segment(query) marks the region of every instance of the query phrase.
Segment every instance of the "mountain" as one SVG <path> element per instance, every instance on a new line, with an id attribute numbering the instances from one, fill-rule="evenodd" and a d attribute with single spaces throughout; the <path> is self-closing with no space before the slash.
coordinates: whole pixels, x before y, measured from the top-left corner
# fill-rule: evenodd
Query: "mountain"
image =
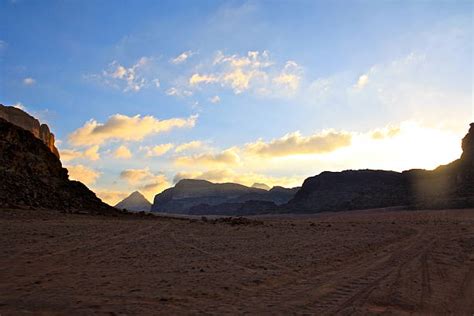
<path id="1" fill-rule="evenodd" d="M 253 200 L 258 201 L 272 202 L 276 204 L 282 204 L 287 202 L 292 198 L 297 189 L 287 189 L 279 187 L 267 191 L 262 189 L 248 187 L 243 185 L 232 183 L 213 183 L 205 180 L 183 179 L 176 184 L 174 188 L 170 188 L 155 196 L 152 211 L 156 212 L 175 213 L 190 214 L 192 207 L 195 212 L 201 212 L 195 208 L 200 206 L 202 210 L 218 205 L 222 205 L 226 209 L 222 209 L 222 213 L 229 213 L 228 207 L 240 207 L 232 204 L 238 204 Z"/>
<path id="2" fill-rule="evenodd" d="M 0 117 L 9 122 L 30 132 L 37 138 L 43 141 L 43 142 L 51 151 L 59 159 L 59 153 L 55 145 L 55 139 L 54 134 L 51 133 L 48 126 L 45 124 L 41 124 L 38 120 L 22 110 L 18 108 L 10 106 L 5 106 L 0 103 Z"/>
<path id="3" fill-rule="evenodd" d="M 263 189 L 263 190 L 267 190 L 267 191 L 271 189 L 269 186 L 263 183 L 255 183 L 250 187 L 254 188 Z"/>
<path id="4" fill-rule="evenodd" d="M 98 214 L 119 214 L 117 210 L 102 202 L 96 195 L 80 182 L 68 180 L 68 170 L 63 168 L 58 157 L 51 149 L 51 145 L 55 148 L 54 143 L 45 144 L 44 140 L 38 137 L 32 132 L 15 125 L 0 118 L 0 208 L 43 208 L 75 212 L 84 212 Z"/>
<path id="5" fill-rule="evenodd" d="M 129 211 L 135 211 L 137 212 L 142 211 L 149 212 L 151 208 L 151 204 L 140 192 L 136 191 L 130 195 L 126 198 L 117 204 L 116 203 L 115 208 L 121 209 L 125 209 Z"/>
<path id="6" fill-rule="evenodd" d="M 413 208 L 451 208 L 470 207 L 474 206 L 474 123 L 471 123 L 469 131 L 462 141 L 463 154 L 461 158 L 447 165 L 442 166 L 430 171 L 417 169 L 400 172 L 373 170 L 350 170 L 339 172 L 325 172 L 305 180 L 302 187 L 290 201 L 281 208 L 282 212 L 298 212 L 308 213 L 326 211 L 336 211 L 385 207 L 394 206 L 405 206 Z"/>

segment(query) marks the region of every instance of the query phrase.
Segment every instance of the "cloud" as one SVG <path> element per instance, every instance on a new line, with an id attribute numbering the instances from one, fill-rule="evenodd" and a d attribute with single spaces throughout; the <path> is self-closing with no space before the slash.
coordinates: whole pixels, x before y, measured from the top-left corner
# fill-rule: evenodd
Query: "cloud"
<path id="1" fill-rule="evenodd" d="M 222 51 L 218 51 L 211 65 L 204 65 L 208 68 L 208 72 L 194 73 L 189 79 L 189 85 L 192 87 L 198 87 L 204 84 L 218 84 L 224 87 L 231 88 L 236 95 L 245 92 L 243 91 L 251 90 L 258 94 L 265 95 L 272 95 L 283 88 L 287 92 L 295 91 L 299 87 L 301 68 L 293 61 L 287 61 L 284 67 L 279 69 L 271 59 L 268 51 L 248 51 L 246 55 L 242 56 L 237 54 L 229 55 L 224 54 Z"/>
<path id="2" fill-rule="evenodd" d="M 220 97 L 217 95 L 214 96 L 210 98 L 209 99 L 210 102 L 214 104 L 220 103 L 221 101 Z"/>
<path id="3" fill-rule="evenodd" d="M 301 68 L 296 62 L 292 61 L 287 61 L 283 70 L 278 76 L 273 79 L 276 84 L 286 89 L 291 92 L 295 92 L 298 89 L 301 77 Z"/>
<path id="4" fill-rule="evenodd" d="M 199 165 L 206 166 L 227 165 L 236 165 L 240 163 L 240 159 L 237 153 L 236 154 L 237 148 L 230 148 L 219 153 L 206 153 L 188 156 L 183 156 L 175 158 L 175 162 L 177 165 L 188 166 L 194 166 Z"/>
<path id="5" fill-rule="evenodd" d="M 103 82 L 109 85 L 121 88 L 125 92 L 131 91 L 134 92 L 138 92 L 148 84 L 148 81 L 142 74 L 143 69 L 149 64 L 151 59 L 147 57 L 141 57 L 136 63 L 129 67 L 125 67 L 116 61 L 114 61 L 109 65 L 108 69 L 103 71 L 101 76 L 98 76 L 103 79 Z M 159 87 L 159 79 L 154 79 L 155 86 Z"/>
<path id="6" fill-rule="evenodd" d="M 204 144 L 200 141 L 192 141 L 190 142 L 184 143 L 177 146 L 175 150 L 176 153 L 184 152 L 184 151 L 196 149 L 203 147 Z"/>
<path id="7" fill-rule="evenodd" d="M 182 53 L 169 61 L 173 64 L 179 64 L 183 63 L 190 57 L 195 54 L 195 53 L 189 50 Z"/>
<path id="8" fill-rule="evenodd" d="M 100 154 L 98 153 L 99 147 L 98 145 L 95 145 L 88 148 L 84 151 L 74 150 L 76 149 L 66 149 L 60 150 L 60 154 L 61 160 L 65 162 L 77 159 L 87 159 L 93 161 L 99 160 L 100 158 Z"/>
<path id="9" fill-rule="evenodd" d="M 28 77 L 23 79 L 23 84 L 29 86 L 33 85 L 37 82 L 36 81 L 34 78 Z"/>
<path id="10" fill-rule="evenodd" d="M 156 157 L 161 156 L 165 154 L 169 151 L 174 147 L 174 145 L 170 143 L 166 143 L 168 144 L 162 144 L 151 147 L 149 146 L 141 147 L 141 151 L 142 150 L 146 151 L 146 157 Z"/>
<path id="11" fill-rule="evenodd" d="M 156 78 L 151 82 L 153 82 L 156 88 L 160 88 L 160 84 L 161 86 L 160 81 L 160 80 Z"/>
<path id="12" fill-rule="evenodd" d="M 374 139 L 379 140 L 387 138 L 391 138 L 397 136 L 401 131 L 401 130 L 400 126 L 387 126 L 387 127 L 379 129 L 375 129 L 375 130 L 371 132 L 371 137 Z"/>
<path id="13" fill-rule="evenodd" d="M 192 95 L 193 94 L 191 91 L 183 89 L 180 89 L 176 87 L 171 87 L 165 91 L 165 94 L 169 96 L 184 97 L 188 97 Z"/>
<path id="14" fill-rule="evenodd" d="M 67 170 L 69 171 L 69 175 L 72 180 L 76 180 L 88 185 L 94 184 L 101 173 L 95 170 L 80 164 L 78 165 L 74 165 L 66 166 Z"/>
<path id="15" fill-rule="evenodd" d="M 364 74 L 359 77 L 357 82 L 354 87 L 359 90 L 364 88 L 368 83 L 369 82 L 369 78 L 367 74 Z"/>
<path id="16" fill-rule="evenodd" d="M 274 157 L 307 154 L 319 154 L 332 152 L 340 148 L 349 146 L 351 144 L 352 134 L 345 132 L 326 131 L 305 137 L 301 135 L 299 132 L 289 133 L 278 139 L 275 139 L 269 142 L 264 142 L 263 140 L 259 140 L 253 143 L 246 144 L 245 148 L 248 153 L 257 155 Z"/>
<path id="17" fill-rule="evenodd" d="M 194 127 L 197 119 L 197 115 L 191 116 L 187 119 L 183 118 L 176 118 L 160 120 L 151 116 L 146 116 L 142 117 L 138 115 L 132 117 L 120 114 L 111 115 L 105 123 L 100 123 L 94 120 L 89 121 L 69 135 L 69 141 L 76 146 L 82 146 L 90 144 L 94 144 L 99 145 L 105 142 L 112 140 L 139 141 L 150 135 L 166 132 L 176 128 Z"/>
<path id="18" fill-rule="evenodd" d="M 216 77 L 212 75 L 202 75 L 195 73 L 197 74 L 193 74 L 189 80 L 189 84 L 192 85 L 197 85 L 203 83 L 207 84 L 217 82 L 219 79 Z"/>
<path id="19" fill-rule="evenodd" d="M 129 159 L 132 157 L 132 153 L 131 152 L 125 145 L 122 145 L 118 147 L 114 153 L 114 157 L 116 158 L 123 159 Z"/>

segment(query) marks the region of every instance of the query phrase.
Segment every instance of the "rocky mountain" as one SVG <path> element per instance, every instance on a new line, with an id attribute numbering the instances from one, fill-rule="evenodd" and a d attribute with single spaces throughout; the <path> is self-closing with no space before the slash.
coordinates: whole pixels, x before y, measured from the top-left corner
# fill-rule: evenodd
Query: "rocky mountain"
<path id="1" fill-rule="evenodd" d="M 35 118 L 30 115 L 24 111 L 18 108 L 11 106 L 5 106 L 0 103 L 0 117 L 9 122 L 26 130 L 31 132 L 34 136 L 42 141 L 51 151 L 59 159 L 59 153 L 55 145 L 55 139 L 54 134 L 51 133 L 49 128 L 46 124 L 42 124 Z"/>
<path id="2" fill-rule="evenodd" d="M 29 130 L 24 129 L 0 118 L 0 208 L 43 208 L 76 212 L 84 212 L 98 214 L 118 214 L 117 210 L 102 202 L 96 195 L 80 182 L 68 180 L 68 170 L 61 167 L 61 162 L 42 139 Z"/>
<path id="3" fill-rule="evenodd" d="M 325 172 L 305 180 L 302 187 L 296 194 L 294 198 L 281 208 L 281 212 L 309 212 L 336 211 L 385 207 L 394 206 L 405 206 L 413 208 L 447 208 L 470 207 L 474 206 L 474 123 L 472 123 L 468 133 L 462 141 L 463 154 L 461 158 L 447 165 L 441 166 L 432 171 L 422 170 L 410 170 L 400 173 L 391 171 L 369 170 L 351 170 L 340 172 Z"/>
<path id="4" fill-rule="evenodd" d="M 116 203 L 115 208 L 138 212 L 142 211 L 149 212 L 151 209 L 151 204 L 140 192 L 136 191 L 135 191 L 126 198 L 117 204 Z"/>
<path id="5" fill-rule="evenodd" d="M 225 208 L 221 212 L 226 214 L 230 212 L 229 208 L 242 207 L 235 205 L 251 201 L 271 202 L 277 204 L 282 204 L 288 202 L 293 196 L 297 189 L 288 189 L 279 187 L 273 188 L 269 191 L 257 188 L 248 187 L 243 185 L 232 183 L 213 183 L 205 180 L 183 179 L 176 184 L 175 187 L 168 189 L 155 196 L 154 202 L 152 206 L 152 211 L 156 212 L 175 213 L 189 214 L 192 208 L 194 213 L 198 213 L 206 209 L 210 209 L 215 206 L 220 205 Z"/>

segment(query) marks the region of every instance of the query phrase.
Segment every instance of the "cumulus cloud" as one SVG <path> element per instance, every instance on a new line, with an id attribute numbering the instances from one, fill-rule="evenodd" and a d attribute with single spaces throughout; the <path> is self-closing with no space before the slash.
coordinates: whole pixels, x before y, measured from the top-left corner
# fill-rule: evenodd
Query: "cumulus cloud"
<path id="1" fill-rule="evenodd" d="M 228 165 L 237 165 L 240 161 L 240 156 L 236 153 L 237 149 L 235 148 L 230 148 L 219 153 L 205 153 L 194 155 L 187 156 L 183 156 L 175 158 L 175 162 L 177 165 L 188 166 L 194 166 L 198 165 L 205 166 Z"/>
<path id="2" fill-rule="evenodd" d="M 174 146 L 174 144 L 170 143 L 166 143 L 168 144 L 162 144 L 154 146 L 147 146 L 141 147 L 141 151 L 142 150 L 146 152 L 146 157 L 156 157 L 161 156 L 165 154 L 171 150 Z"/>
<path id="3" fill-rule="evenodd" d="M 76 180 L 88 185 L 94 184 L 100 175 L 101 173 L 95 170 L 80 164 L 78 165 L 71 165 L 66 167 L 69 172 L 69 176 L 72 180 Z"/>
<path id="4" fill-rule="evenodd" d="M 90 147 L 83 151 L 76 150 L 74 149 L 66 149 L 60 150 L 60 154 L 61 160 L 66 162 L 69 161 L 77 159 L 87 159 L 93 161 L 99 160 L 100 159 L 100 155 L 98 151 L 99 149 L 99 145 L 95 145 Z"/>
<path id="5" fill-rule="evenodd" d="M 183 63 L 190 57 L 195 54 L 195 53 L 190 50 L 189 50 L 182 53 L 169 61 L 173 64 L 179 64 Z"/>
<path id="6" fill-rule="evenodd" d="M 132 156 L 132 154 L 130 150 L 124 145 L 121 145 L 115 150 L 114 155 L 115 158 L 124 159 L 130 159 Z"/>
<path id="7" fill-rule="evenodd" d="M 203 147 L 204 144 L 200 141 L 192 141 L 190 142 L 184 143 L 177 146 L 175 150 L 176 153 L 184 152 L 185 151 L 197 149 Z"/>
<path id="8" fill-rule="evenodd" d="M 306 137 L 301 135 L 299 132 L 289 133 L 278 139 L 275 139 L 269 142 L 264 142 L 263 140 L 259 140 L 253 143 L 246 144 L 245 148 L 248 153 L 264 156 L 271 156 L 275 157 L 305 154 L 318 154 L 331 152 L 343 147 L 348 147 L 351 143 L 352 135 L 346 132 L 324 131 L 324 132 L 311 135 Z"/>
<path id="9" fill-rule="evenodd" d="M 145 57 L 141 57 L 136 63 L 129 67 L 124 66 L 116 61 L 114 61 L 109 65 L 108 69 L 103 71 L 101 77 L 105 83 L 112 86 L 121 87 L 124 92 L 130 91 L 135 92 L 139 91 L 148 84 L 148 80 L 143 76 L 142 72 L 145 67 L 149 64 L 150 58 Z M 159 83 L 158 79 L 154 79 L 155 86 L 157 85 L 159 88 Z"/>
<path id="10" fill-rule="evenodd" d="M 23 79 L 23 84 L 29 86 L 33 85 L 37 82 L 36 81 L 34 78 L 28 77 Z"/>
<path id="11" fill-rule="evenodd" d="M 142 117 L 138 115 L 132 117 L 120 114 L 111 115 L 105 123 L 100 123 L 94 120 L 89 121 L 69 135 L 69 140 L 73 145 L 80 146 L 91 144 L 99 145 L 105 142 L 112 140 L 139 141 L 150 135 L 166 132 L 176 128 L 194 127 L 197 119 L 197 115 L 191 116 L 187 119 L 183 118 L 176 118 L 160 120 L 151 116 L 146 116 Z"/>

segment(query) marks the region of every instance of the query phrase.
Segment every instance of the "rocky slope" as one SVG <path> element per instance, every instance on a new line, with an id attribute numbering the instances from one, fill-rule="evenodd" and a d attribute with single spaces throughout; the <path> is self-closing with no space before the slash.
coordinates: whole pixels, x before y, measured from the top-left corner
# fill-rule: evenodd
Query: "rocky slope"
<path id="1" fill-rule="evenodd" d="M 128 211 L 133 211 L 138 212 L 142 211 L 149 212 L 151 209 L 151 204 L 140 192 L 136 191 L 130 195 L 126 198 L 117 204 L 116 203 L 115 208 L 120 209 L 124 209 Z"/>
<path id="2" fill-rule="evenodd" d="M 463 138 L 462 145 L 463 153 L 461 158 L 447 165 L 441 166 L 432 171 L 420 170 L 409 170 L 401 173 L 389 171 L 371 170 L 351 170 L 340 172 L 325 172 L 305 180 L 302 187 L 291 201 L 279 210 L 283 212 L 307 212 L 336 211 L 375 208 L 393 206 L 406 206 L 414 208 L 430 208 L 469 207 L 474 206 L 474 124 L 471 124 L 468 134 Z"/>
<path id="3" fill-rule="evenodd" d="M 277 204 L 282 204 L 288 202 L 294 195 L 297 189 L 288 189 L 280 187 L 273 188 L 269 191 L 233 183 L 228 183 L 218 184 L 203 180 L 184 179 L 180 181 L 172 188 L 166 190 L 155 196 L 154 202 L 152 206 L 152 211 L 159 212 L 190 214 L 188 213 L 200 214 L 206 210 L 212 210 L 212 213 L 216 213 L 221 208 L 220 214 L 231 214 L 236 208 L 247 207 L 240 204 L 252 201 L 271 202 Z"/>
<path id="4" fill-rule="evenodd" d="M 41 124 L 38 120 L 22 110 L 15 107 L 9 106 L 5 106 L 0 103 L 0 117 L 9 122 L 26 130 L 31 132 L 35 137 L 43 141 L 43 142 L 54 154 L 59 159 L 59 153 L 55 145 L 55 139 L 54 134 L 51 133 L 48 126 L 45 124 Z"/>
<path id="5" fill-rule="evenodd" d="M 31 132 L 0 118 L 0 208 L 45 208 L 57 210 L 73 211 L 104 214 L 114 214 L 118 211 L 102 202 L 96 195 L 80 182 L 68 180 L 68 170 L 63 168 L 58 158 L 43 141 L 38 138 Z"/>

